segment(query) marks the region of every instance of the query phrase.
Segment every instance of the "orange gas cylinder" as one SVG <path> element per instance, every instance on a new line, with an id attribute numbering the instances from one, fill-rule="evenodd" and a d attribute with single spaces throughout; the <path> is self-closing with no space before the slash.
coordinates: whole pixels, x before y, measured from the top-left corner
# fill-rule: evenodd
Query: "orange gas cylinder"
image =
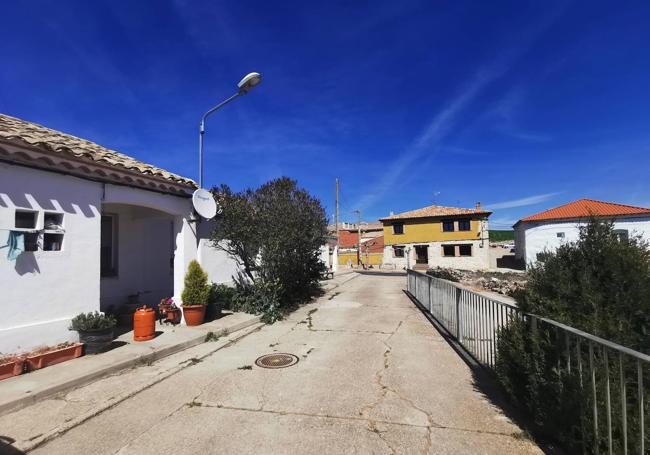
<path id="1" fill-rule="evenodd" d="M 155 313 L 153 309 L 143 306 L 135 311 L 133 318 L 134 326 L 134 341 L 145 341 L 153 339 L 155 336 Z"/>

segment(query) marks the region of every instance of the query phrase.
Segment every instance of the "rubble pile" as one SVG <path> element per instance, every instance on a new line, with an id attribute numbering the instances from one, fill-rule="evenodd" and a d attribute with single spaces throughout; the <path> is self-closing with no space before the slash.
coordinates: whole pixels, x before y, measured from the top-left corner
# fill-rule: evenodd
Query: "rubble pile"
<path id="1" fill-rule="evenodd" d="M 526 276 L 524 273 L 510 272 L 502 272 L 472 271 L 438 267 L 427 270 L 427 274 L 437 278 L 445 279 L 450 281 L 459 282 L 468 286 L 482 289 L 504 295 L 511 296 L 518 290 L 524 288 L 526 281 Z"/>

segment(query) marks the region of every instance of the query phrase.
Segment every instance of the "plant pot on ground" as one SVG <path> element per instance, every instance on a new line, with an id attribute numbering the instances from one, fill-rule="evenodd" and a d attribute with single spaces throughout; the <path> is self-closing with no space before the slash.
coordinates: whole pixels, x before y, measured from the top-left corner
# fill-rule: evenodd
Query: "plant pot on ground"
<path id="1" fill-rule="evenodd" d="M 78 332 L 80 342 L 85 344 L 85 354 L 95 354 L 103 351 L 109 347 L 113 339 L 113 330 L 117 320 L 111 315 L 106 315 L 96 311 L 93 313 L 81 313 L 71 320 L 70 330 L 74 330 Z"/>
<path id="2" fill-rule="evenodd" d="M 210 290 L 207 274 L 201 267 L 197 261 L 193 260 L 189 265 L 185 276 L 184 287 L 181 297 L 183 302 L 183 312 L 187 326 L 194 326 L 202 324 L 205 318 L 206 306 L 208 302 Z"/>
<path id="3" fill-rule="evenodd" d="M 83 344 L 79 343 L 62 343 L 62 344 L 46 349 L 42 352 L 37 352 L 31 355 L 28 355 L 26 361 L 28 366 L 28 370 L 31 371 L 43 368 L 52 365 L 76 358 L 81 356 L 83 352 Z"/>
<path id="4" fill-rule="evenodd" d="M 24 370 L 24 358 L 17 356 L 7 356 L 5 357 L 0 357 L 0 380 L 22 374 Z"/>

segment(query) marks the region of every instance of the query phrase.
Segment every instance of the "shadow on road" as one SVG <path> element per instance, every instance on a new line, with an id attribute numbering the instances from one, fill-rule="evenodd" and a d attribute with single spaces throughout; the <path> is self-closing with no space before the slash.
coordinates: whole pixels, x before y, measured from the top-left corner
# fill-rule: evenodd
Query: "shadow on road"
<path id="1" fill-rule="evenodd" d="M 0 455 L 19 455 L 24 453 L 16 448 L 12 445 L 15 441 L 14 439 L 9 437 L 0 435 Z"/>
<path id="2" fill-rule="evenodd" d="M 471 369 L 475 389 L 482 394 L 494 405 L 501 409 L 505 415 L 525 432 L 531 435 L 542 451 L 547 454 L 561 455 L 566 453 L 553 442 L 544 439 L 534 424 L 508 400 L 504 391 L 493 373 L 484 367 L 457 341 L 455 337 L 446 330 L 416 299 L 405 290 L 402 290 L 405 294 L 423 314 L 451 347 Z"/>
<path id="3" fill-rule="evenodd" d="M 406 276 L 406 272 L 404 271 L 396 271 L 388 272 L 376 271 L 362 270 L 358 270 L 355 272 L 363 275 L 384 276 Z"/>

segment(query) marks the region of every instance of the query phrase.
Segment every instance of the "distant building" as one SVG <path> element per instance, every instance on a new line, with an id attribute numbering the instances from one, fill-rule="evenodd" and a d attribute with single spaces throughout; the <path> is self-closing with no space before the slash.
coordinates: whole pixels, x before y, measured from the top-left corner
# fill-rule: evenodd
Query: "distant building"
<path id="1" fill-rule="evenodd" d="M 553 251 L 564 243 L 575 241 L 579 238 L 579 228 L 592 216 L 613 221 L 616 233 L 622 238 L 627 238 L 634 233 L 639 234 L 650 240 L 650 209 L 588 199 L 582 199 L 523 218 L 514 225 L 516 258 L 526 261 L 527 266 L 536 263 L 539 254 L 545 251 Z"/>
<path id="2" fill-rule="evenodd" d="M 482 210 L 478 202 L 475 209 L 444 207 L 435 205 L 386 217 L 380 220 L 383 224 L 384 241 L 383 266 L 391 265 L 397 268 L 427 268 L 436 266 L 463 269 L 489 269 L 489 245 L 488 218 L 491 212 Z"/>
<path id="3" fill-rule="evenodd" d="M 357 266 L 360 261 L 363 265 L 381 266 L 383 257 L 383 224 L 374 222 L 376 223 L 361 223 L 360 230 L 356 224 L 346 223 L 339 223 L 339 245 L 338 259 L 339 265 L 348 265 Z M 359 243 L 359 229 L 361 234 L 361 249 L 358 248 Z"/>

